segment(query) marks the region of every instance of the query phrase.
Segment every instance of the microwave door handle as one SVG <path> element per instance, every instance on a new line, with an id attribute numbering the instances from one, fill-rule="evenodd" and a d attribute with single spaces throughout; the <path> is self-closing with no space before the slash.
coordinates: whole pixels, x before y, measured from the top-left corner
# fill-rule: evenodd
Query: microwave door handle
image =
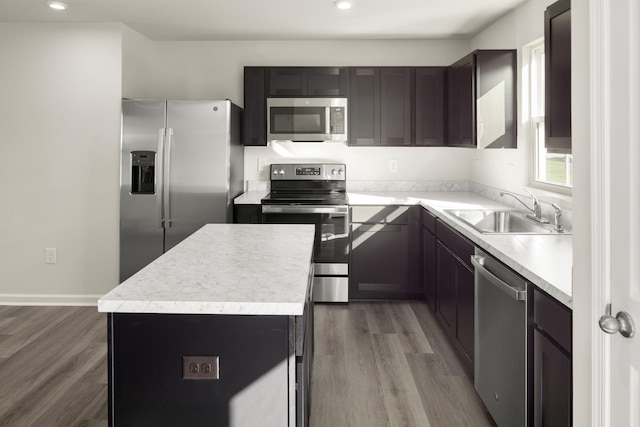
<path id="1" fill-rule="evenodd" d="M 331 129 L 331 109 L 332 108 L 329 107 L 325 108 L 325 119 L 326 127 L 325 125 L 326 133 L 326 139 L 331 139 L 332 130 Z"/>

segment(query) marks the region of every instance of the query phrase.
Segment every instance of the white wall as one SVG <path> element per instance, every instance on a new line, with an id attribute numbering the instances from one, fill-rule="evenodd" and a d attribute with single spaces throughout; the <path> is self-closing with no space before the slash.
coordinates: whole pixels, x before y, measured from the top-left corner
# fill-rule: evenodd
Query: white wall
<path id="1" fill-rule="evenodd" d="M 118 197 L 121 72 L 121 26 L 114 24 L 72 25 L 52 24 L 0 24 L 0 94 L 0 113 L 0 302 L 96 302 L 76 295 L 100 295 L 117 285 L 118 241 Z M 44 257 L 46 247 L 57 247 L 57 265 L 45 265 Z"/>

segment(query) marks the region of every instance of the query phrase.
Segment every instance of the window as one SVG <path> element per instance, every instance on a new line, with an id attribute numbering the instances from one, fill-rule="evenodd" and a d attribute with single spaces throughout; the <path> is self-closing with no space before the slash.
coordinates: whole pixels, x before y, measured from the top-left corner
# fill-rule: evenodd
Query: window
<path id="1" fill-rule="evenodd" d="M 545 93 L 544 64 L 545 58 L 543 41 L 530 45 L 530 54 L 529 63 L 531 92 L 530 97 L 531 126 L 534 164 L 533 169 L 533 182 L 545 185 L 553 185 L 557 191 L 562 188 L 571 189 L 573 185 L 573 165 L 572 154 L 563 154 L 548 152 L 545 146 L 545 112 L 544 103 Z"/>

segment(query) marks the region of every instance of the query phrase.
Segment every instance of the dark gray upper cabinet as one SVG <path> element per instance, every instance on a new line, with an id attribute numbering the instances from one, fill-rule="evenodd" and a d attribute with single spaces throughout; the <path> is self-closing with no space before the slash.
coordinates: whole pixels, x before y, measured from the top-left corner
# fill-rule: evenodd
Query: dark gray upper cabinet
<path id="1" fill-rule="evenodd" d="M 367 68 L 350 68 L 349 124 L 349 145 L 362 146 L 380 145 L 380 129 L 379 125 L 380 107 L 380 69 L 371 67 Z"/>
<path id="2" fill-rule="evenodd" d="M 355 67 L 350 69 L 350 95 L 349 100 L 350 122 L 349 145 L 362 146 L 394 146 L 413 145 L 413 92 L 415 73 L 414 68 L 400 67 Z"/>
<path id="3" fill-rule="evenodd" d="M 419 146 L 442 146 L 446 144 L 447 138 L 447 108 L 448 100 L 446 95 L 447 81 L 447 67 L 417 67 L 415 71 L 415 144 Z"/>
<path id="4" fill-rule="evenodd" d="M 570 0 L 561 0 L 548 7 L 545 13 L 545 146 L 549 152 L 558 153 L 571 153 L 571 19 Z"/>
<path id="5" fill-rule="evenodd" d="M 266 136 L 266 100 L 265 77 L 266 68 L 262 67 L 244 67 L 244 102 L 243 145 L 267 145 Z"/>
<path id="6" fill-rule="evenodd" d="M 390 67 L 381 69 L 380 112 L 380 128 L 381 144 L 389 146 L 412 145 L 412 127 L 413 119 L 412 117 L 413 105 L 414 70 L 410 68 L 400 68 Z"/>
<path id="7" fill-rule="evenodd" d="M 294 97 L 295 96 L 319 96 L 334 97 L 348 96 L 348 85 L 349 81 L 347 68 L 342 67 L 272 67 L 267 69 L 268 79 L 268 96 Z"/>
<path id="8" fill-rule="evenodd" d="M 488 148 L 517 148 L 516 123 L 516 50 L 477 50 L 449 66 L 448 99 L 449 146 Z"/>

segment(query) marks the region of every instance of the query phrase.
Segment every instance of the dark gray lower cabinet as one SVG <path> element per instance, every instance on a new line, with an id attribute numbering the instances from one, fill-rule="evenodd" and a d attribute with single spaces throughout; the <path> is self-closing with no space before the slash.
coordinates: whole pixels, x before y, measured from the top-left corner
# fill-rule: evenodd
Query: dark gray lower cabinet
<path id="1" fill-rule="evenodd" d="M 473 268 L 470 264 L 470 258 L 474 251 L 474 247 L 472 243 L 439 220 L 436 223 L 436 316 L 445 330 L 448 334 L 469 374 L 473 376 L 474 340 L 474 279 Z"/>
<path id="2" fill-rule="evenodd" d="M 436 300 L 437 296 L 436 289 L 436 251 L 435 224 L 435 217 L 429 213 L 425 208 L 422 212 L 422 275 L 424 296 L 427 303 L 434 312 L 436 311 Z"/>
<path id="3" fill-rule="evenodd" d="M 571 353 L 572 331 L 572 314 L 570 310 L 559 303 L 551 297 L 536 289 L 534 293 L 534 316 L 533 395 L 533 423 L 534 427 L 551 426 L 572 426 L 572 358 Z"/>
<path id="4" fill-rule="evenodd" d="M 261 205 L 247 204 L 249 205 L 234 205 L 233 210 L 233 222 L 236 223 L 251 224 L 255 224 L 262 223 Z"/>
<path id="5" fill-rule="evenodd" d="M 422 208 L 417 206 L 353 206 L 351 212 L 352 221 L 349 281 L 350 281 L 349 299 L 423 299 L 423 291 L 420 270 L 421 243 L 420 236 L 420 213 Z"/>
<path id="6" fill-rule="evenodd" d="M 303 317 L 225 315 L 108 313 L 109 362 L 109 426 L 208 426 L 255 425 L 279 427 L 290 426 L 291 411 L 296 405 L 298 410 L 298 426 L 308 425 L 308 388 L 312 357 L 312 312 L 307 324 L 308 342 L 293 342 L 296 329 L 304 332 Z M 205 370 L 184 361 L 184 357 L 218 358 L 219 379 L 198 379 L 198 372 Z M 205 368 L 208 372 L 217 370 L 213 362 Z"/>

